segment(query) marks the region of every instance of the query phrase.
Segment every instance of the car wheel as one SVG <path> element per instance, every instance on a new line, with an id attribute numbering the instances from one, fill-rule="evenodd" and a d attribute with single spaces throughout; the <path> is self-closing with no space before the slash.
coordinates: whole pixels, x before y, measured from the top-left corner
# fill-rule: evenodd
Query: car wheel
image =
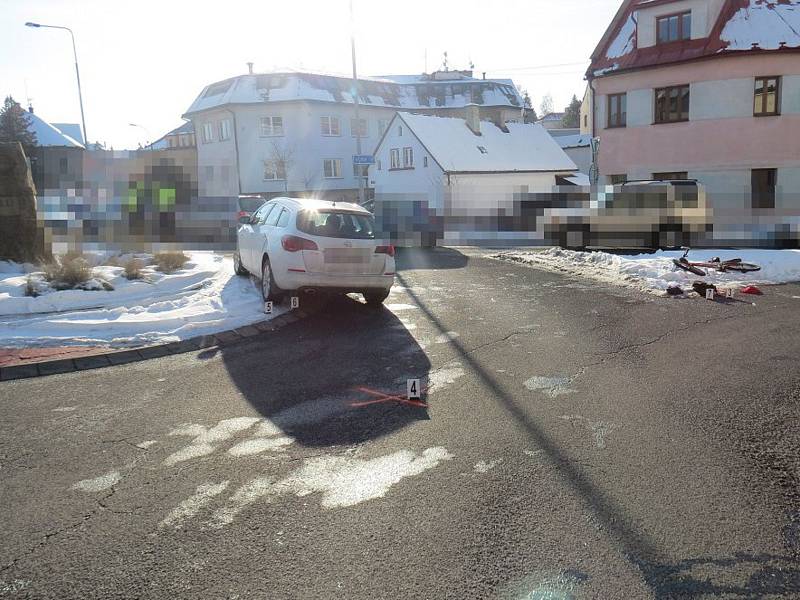
<path id="1" fill-rule="evenodd" d="M 282 290 L 275 284 L 269 260 L 265 258 L 262 269 L 262 278 L 261 282 L 262 290 L 262 294 L 265 301 L 280 302 L 283 296 Z"/>
<path id="2" fill-rule="evenodd" d="M 367 305 L 376 307 L 381 305 L 388 297 L 391 291 L 387 289 L 387 290 L 364 292 L 363 295 Z"/>
<path id="3" fill-rule="evenodd" d="M 233 261 L 234 271 L 236 275 L 241 276 L 248 275 L 248 271 L 244 268 L 241 262 L 241 258 L 238 249 L 233 256 Z"/>

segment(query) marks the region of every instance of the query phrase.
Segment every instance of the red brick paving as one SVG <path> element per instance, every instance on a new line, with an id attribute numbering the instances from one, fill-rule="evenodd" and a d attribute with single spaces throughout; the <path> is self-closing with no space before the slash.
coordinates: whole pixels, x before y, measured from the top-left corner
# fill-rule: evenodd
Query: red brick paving
<path id="1" fill-rule="evenodd" d="M 105 353 L 109 351 L 108 347 L 86 346 L 67 346 L 63 347 L 21 348 L 0 348 L 0 367 L 6 367 L 24 364 L 31 364 L 39 362 L 69 358 L 75 358 Z"/>

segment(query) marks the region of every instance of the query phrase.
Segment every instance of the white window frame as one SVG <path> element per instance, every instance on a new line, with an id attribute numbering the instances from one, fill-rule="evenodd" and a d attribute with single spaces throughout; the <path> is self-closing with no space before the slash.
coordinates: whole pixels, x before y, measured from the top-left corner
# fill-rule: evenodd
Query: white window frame
<path id="1" fill-rule="evenodd" d="M 271 160 L 265 160 L 263 163 L 264 167 L 263 178 L 264 181 L 284 181 L 286 178 L 286 174 L 280 172 L 279 165 L 279 161 Z M 268 178 L 268 174 L 273 176 Z"/>
<path id="2" fill-rule="evenodd" d="M 413 147 L 403 147 L 403 168 L 409 169 L 414 167 L 413 151 Z"/>
<path id="3" fill-rule="evenodd" d="M 218 126 L 219 140 L 224 141 L 229 140 L 231 136 L 231 119 L 223 119 L 219 121 Z"/>
<path id="4" fill-rule="evenodd" d="M 333 158 L 328 159 L 323 159 L 323 179 L 342 179 L 342 163 L 341 159 Z M 331 174 L 330 176 L 326 174 L 326 168 L 329 163 L 331 166 L 330 170 Z"/>
<path id="5" fill-rule="evenodd" d="M 395 170 L 401 168 L 400 157 L 400 148 L 392 148 L 389 153 L 390 159 L 390 170 Z"/>
<path id="6" fill-rule="evenodd" d="M 214 141 L 214 137 L 213 124 L 210 122 L 204 122 L 201 129 L 202 136 L 202 140 L 204 144 L 211 143 Z"/>
<path id="7" fill-rule="evenodd" d="M 321 135 L 325 137 L 337 137 L 341 136 L 341 121 L 339 117 L 328 115 L 320 116 Z M 334 130 L 334 122 L 335 126 L 335 133 Z"/>
<path id="8" fill-rule="evenodd" d="M 356 137 L 365 138 L 369 136 L 369 131 L 368 122 L 366 118 L 359 117 L 358 121 L 360 121 L 363 125 L 363 129 L 360 133 L 357 131 L 358 127 L 355 118 L 351 118 L 350 121 L 351 136 Z M 356 125 L 356 127 L 353 126 Z"/>
<path id="9" fill-rule="evenodd" d="M 260 118 L 260 137 L 281 137 L 284 135 L 283 116 L 264 116 Z M 278 120 L 280 124 L 276 126 L 276 120 Z"/>

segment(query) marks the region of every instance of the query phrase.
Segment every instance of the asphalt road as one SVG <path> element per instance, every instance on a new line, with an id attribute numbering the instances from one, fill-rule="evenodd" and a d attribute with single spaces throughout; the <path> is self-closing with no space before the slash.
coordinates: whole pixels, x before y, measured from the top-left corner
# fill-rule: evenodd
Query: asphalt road
<path id="1" fill-rule="evenodd" d="M 103 369 L 0 384 L 0 523 L 0 598 L 511 598 L 543 600 L 637 598 L 800 598 L 800 434 L 797 427 L 800 285 L 772 287 L 752 304 L 662 299 L 485 258 L 480 251 L 439 250 L 401 256 L 398 284 L 385 309 L 373 310 L 349 298 L 331 301 L 319 313 L 279 331 L 226 348 Z M 409 378 L 421 378 L 427 408 L 399 402 Z"/>

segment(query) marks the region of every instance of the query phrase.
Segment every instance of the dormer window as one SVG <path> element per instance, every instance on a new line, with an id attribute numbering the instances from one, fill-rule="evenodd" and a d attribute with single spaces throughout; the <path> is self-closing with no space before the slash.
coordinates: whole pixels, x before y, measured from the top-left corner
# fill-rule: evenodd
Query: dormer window
<path id="1" fill-rule="evenodd" d="M 656 18 L 657 30 L 657 43 L 661 44 L 691 39 L 691 11 Z"/>

